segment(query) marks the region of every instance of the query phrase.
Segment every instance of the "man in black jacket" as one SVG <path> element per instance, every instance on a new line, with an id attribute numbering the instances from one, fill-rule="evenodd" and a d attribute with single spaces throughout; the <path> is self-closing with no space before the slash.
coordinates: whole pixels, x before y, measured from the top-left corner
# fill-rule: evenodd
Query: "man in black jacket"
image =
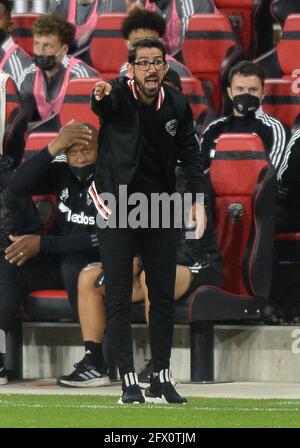
<path id="1" fill-rule="evenodd" d="M 92 109 L 101 119 L 99 156 L 95 181 L 89 191 L 99 213 L 97 223 L 100 228 L 98 235 L 105 277 L 106 293 L 105 301 L 106 311 L 106 330 L 121 374 L 123 394 L 118 403 L 143 403 L 145 399 L 139 387 L 137 375 L 134 370 L 130 318 L 133 255 L 137 252 L 141 255 L 145 271 L 151 304 L 149 319 L 150 341 L 154 369 L 149 390 L 146 391 L 146 399 L 150 401 L 182 404 L 186 402 L 175 390 L 170 380 L 169 368 L 174 322 L 174 292 L 176 269 L 176 242 L 177 234 L 174 224 L 163 225 L 164 216 L 160 216 L 158 228 L 149 225 L 148 218 L 145 226 L 128 223 L 132 210 L 130 200 L 126 221 L 122 220 L 123 206 L 127 205 L 127 195 L 120 195 L 116 208 L 111 208 L 107 193 L 117 199 L 123 186 L 130 195 L 138 194 L 147 200 L 146 208 L 140 212 L 150 215 L 159 211 L 148 206 L 155 193 L 170 195 L 175 191 L 175 169 L 177 158 L 181 160 L 190 191 L 201 203 L 194 202 L 190 216 L 197 224 L 198 235 L 202 236 L 206 223 L 203 199 L 203 194 L 195 195 L 205 191 L 205 183 L 198 142 L 195 136 L 192 113 L 185 97 L 174 89 L 162 85 L 167 68 L 165 47 L 159 41 L 152 39 L 139 40 L 129 51 L 128 70 L 133 79 L 119 78 L 108 83 L 103 81 L 96 84 L 92 99 Z M 172 218 L 173 213 L 169 211 L 167 215 Z"/>
<path id="2" fill-rule="evenodd" d="M 42 289 L 67 289 L 74 316 L 77 317 L 77 285 L 79 273 L 83 267 L 94 261 L 99 261 L 98 241 L 95 232 L 95 217 L 96 213 L 88 194 L 88 189 L 94 177 L 95 165 L 98 156 L 97 139 L 97 131 L 89 125 L 71 122 L 62 128 L 57 138 L 30 160 L 22 164 L 17 170 L 10 184 L 12 195 L 27 196 L 56 192 L 58 207 L 57 232 L 53 235 L 29 234 L 25 235 L 25 230 L 21 233 L 13 234 L 9 236 L 11 243 L 5 250 L 5 255 L 1 258 L 0 269 L 0 329 L 8 330 L 22 299 L 31 291 Z M 110 382 L 105 372 L 102 372 L 106 382 Z"/>
<path id="3" fill-rule="evenodd" d="M 204 160 L 204 168 L 208 170 L 212 158 L 214 158 L 216 143 L 221 134 L 226 133 L 254 133 L 261 138 L 270 161 L 276 170 L 278 170 L 282 162 L 290 132 L 278 120 L 263 112 L 261 105 L 264 95 L 264 75 L 258 65 L 249 61 L 241 61 L 229 71 L 227 93 L 232 102 L 233 110 L 231 114 L 220 118 L 210 123 L 203 133 L 201 143 L 201 150 Z"/>

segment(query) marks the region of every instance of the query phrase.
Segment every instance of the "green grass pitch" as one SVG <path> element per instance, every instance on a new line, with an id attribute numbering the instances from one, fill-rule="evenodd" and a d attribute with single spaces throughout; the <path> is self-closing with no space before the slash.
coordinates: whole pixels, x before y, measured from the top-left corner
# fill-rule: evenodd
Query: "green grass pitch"
<path id="1" fill-rule="evenodd" d="M 137 405 L 123 406 L 117 405 L 117 396 L 35 395 L 0 394 L 0 428 L 7 428 L 254 428 L 300 428 L 300 400 L 292 400 L 274 399 L 270 400 L 252 399 L 189 398 L 188 404 L 183 406 L 169 405 Z"/>

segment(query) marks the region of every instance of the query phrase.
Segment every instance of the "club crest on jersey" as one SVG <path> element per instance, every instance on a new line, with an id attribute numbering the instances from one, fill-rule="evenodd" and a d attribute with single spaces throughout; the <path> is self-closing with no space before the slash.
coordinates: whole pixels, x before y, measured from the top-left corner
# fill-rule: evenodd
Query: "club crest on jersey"
<path id="1" fill-rule="evenodd" d="M 174 137 L 176 135 L 177 129 L 177 125 L 178 121 L 175 119 L 173 119 L 169 121 L 165 124 L 165 127 L 167 131 L 170 135 Z"/>
<path id="2" fill-rule="evenodd" d="M 68 199 L 69 195 L 68 188 L 64 188 L 66 189 L 63 189 L 60 195 L 60 198 L 59 199 L 63 202 L 64 202 Z"/>

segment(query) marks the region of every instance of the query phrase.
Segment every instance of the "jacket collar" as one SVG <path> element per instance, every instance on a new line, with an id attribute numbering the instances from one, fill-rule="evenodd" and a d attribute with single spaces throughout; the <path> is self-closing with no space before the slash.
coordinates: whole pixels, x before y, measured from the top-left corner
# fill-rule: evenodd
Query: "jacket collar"
<path id="1" fill-rule="evenodd" d="M 161 87 L 157 97 L 156 104 L 156 111 L 158 111 L 160 109 L 163 102 L 165 98 L 165 92 L 163 87 Z M 129 79 L 127 82 L 130 89 L 135 99 L 137 100 L 139 99 L 138 94 L 137 86 L 135 81 L 133 80 L 135 79 Z"/>

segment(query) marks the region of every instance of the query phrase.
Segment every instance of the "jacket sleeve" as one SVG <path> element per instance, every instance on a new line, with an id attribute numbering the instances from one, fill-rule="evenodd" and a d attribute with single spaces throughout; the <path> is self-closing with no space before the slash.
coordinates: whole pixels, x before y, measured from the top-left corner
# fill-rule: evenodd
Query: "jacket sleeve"
<path id="1" fill-rule="evenodd" d="M 278 178 L 280 181 L 280 185 L 277 197 L 278 202 L 284 205 L 289 201 L 290 196 L 295 192 L 298 197 L 298 192 L 296 191 L 298 188 L 300 180 L 300 131 L 297 131 L 293 136 L 289 142 L 286 149 L 285 155 L 281 164 L 280 168 L 278 172 Z"/>
<path id="2" fill-rule="evenodd" d="M 119 81 L 118 83 L 117 80 L 113 80 L 108 83 L 112 85 L 112 90 L 110 94 L 103 97 L 102 100 L 98 101 L 95 98 L 94 91 L 92 92 L 91 99 L 91 108 L 94 113 L 102 120 L 109 120 L 113 115 L 120 107 L 122 98 L 122 93 Z"/>
<path id="3" fill-rule="evenodd" d="M 89 252 L 95 249 L 99 252 L 98 246 L 99 247 L 97 235 L 95 234 L 89 234 L 88 232 L 84 232 L 76 235 L 68 236 L 43 235 L 41 238 L 41 252 L 49 254 L 69 254 L 83 252 Z"/>
<path id="4" fill-rule="evenodd" d="M 271 120 L 270 135 L 264 140 L 264 144 L 266 148 L 269 155 L 270 160 L 276 171 L 278 171 L 285 156 L 286 146 L 290 136 L 290 131 L 286 128 L 277 120 L 269 118 L 270 122 Z"/>
<path id="5" fill-rule="evenodd" d="M 54 191 L 55 187 L 51 171 L 51 163 L 53 158 L 46 147 L 31 159 L 19 166 L 11 180 L 10 185 L 11 190 L 16 194 L 20 196 L 29 196 L 39 194 L 46 194 Z"/>
<path id="6" fill-rule="evenodd" d="M 178 157 L 181 161 L 184 174 L 187 184 L 187 189 L 193 193 L 206 193 L 206 183 L 203 168 L 203 160 L 200 148 L 200 143 L 195 131 L 192 113 L 190 106 L 186 102 L 186 110 L 183 119 L 179 122 L 176 136 L 176 140 L 178 149 Z"/>

